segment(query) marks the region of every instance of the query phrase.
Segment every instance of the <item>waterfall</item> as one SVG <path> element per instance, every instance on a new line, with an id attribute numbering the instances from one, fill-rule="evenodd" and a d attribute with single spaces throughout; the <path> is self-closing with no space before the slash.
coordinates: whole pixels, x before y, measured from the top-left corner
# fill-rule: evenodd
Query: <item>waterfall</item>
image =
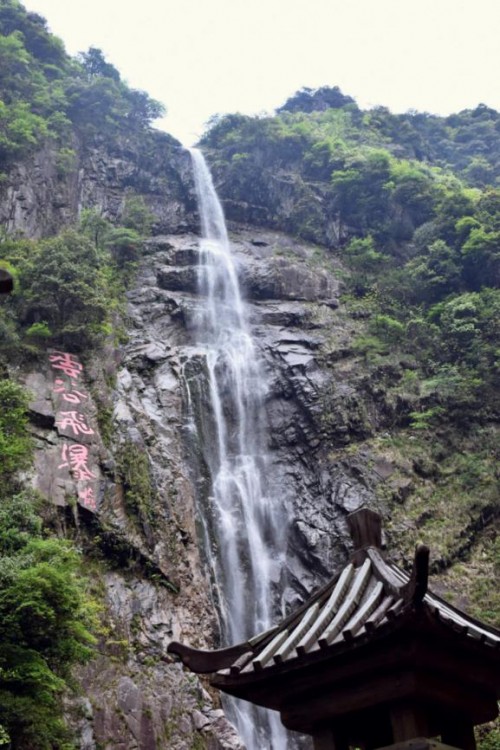
<path id="1" fill-rule="evenodd" d="M 242 299 L 223 214 L 208 168 L 201 152 L 192 148 L 191 152 L 201 225 L 201 237 L 199 241 L 198 288 L 201 303 L 193 321 L 198 367 L 191 367 L 191 376 L 186 378 L 189 402 L 200 404 L 197 415 L 191 414 L 191 428 L 196 430 L 203 462 L 210 476 L 210 493 L 204 509 L 203 528 L 206 551 L 216 588 L 224 646 L 240 642 L 270 627 L 284 561 L 286 522 L 278 498 L 269 496 L 266 481 L 266 436 L 263 415 L 267 385 L 248 323 L 246 307 Z M 276 713 L 258 709 L 243 701 L 228 701 L 226 707 L 248 750 L 284 750 L 291 745 Z"/>

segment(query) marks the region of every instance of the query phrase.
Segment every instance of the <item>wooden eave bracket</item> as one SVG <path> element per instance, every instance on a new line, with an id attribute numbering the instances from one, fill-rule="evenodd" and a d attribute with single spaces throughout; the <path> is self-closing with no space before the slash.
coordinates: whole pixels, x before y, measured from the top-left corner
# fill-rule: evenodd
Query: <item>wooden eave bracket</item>
<path id="1" fill-rule="evenodd" d="M 369 547 L 382 548 L 382 520 L 380 514 L 368 508 L 363 507 L 348 515 L 346 520 L 353 543 L 355 554 Z"/>

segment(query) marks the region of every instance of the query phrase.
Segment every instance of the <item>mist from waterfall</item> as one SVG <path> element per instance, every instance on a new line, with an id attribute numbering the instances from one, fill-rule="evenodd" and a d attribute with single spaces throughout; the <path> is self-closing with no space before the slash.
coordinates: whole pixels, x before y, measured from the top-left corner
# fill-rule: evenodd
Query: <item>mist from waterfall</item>
<path id="1" fill-rule="evenodd" d="M 246 307 L 242 299 L 221 205 L 216 193 L 209 170 L 200 151 L 191 148 L 191 152 L 201 225 L 201 237 L 199 241 L 198 288 L 201 303 L 193 322 L 199 368 L 186 380 L 193 427 L 211 480 L 211 492 L 204 510 L 203 529 L 206 551 L 216 589 L 224 646 L 241 642 L 270 627 L 285 554 L 286 521 L 278 498 L 270 498 L 266 481 L 266 434 L 263 416 L 267 385 L 259 360 L 259 355 L 248 324 Z M 291 746 L 277 713 L 260 710 L 245 702 L 226 699 L 225 704 L 229 717 L 235 724 L 248 750 L 285 750 Z"/>

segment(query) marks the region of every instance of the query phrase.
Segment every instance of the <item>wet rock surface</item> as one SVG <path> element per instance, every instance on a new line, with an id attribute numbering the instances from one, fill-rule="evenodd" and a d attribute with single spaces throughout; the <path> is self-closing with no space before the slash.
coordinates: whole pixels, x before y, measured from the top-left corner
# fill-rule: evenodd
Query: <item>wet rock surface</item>
<path id="1" fill-rule="evenodd" d="M 207 476 L 187 418 L 186 372 L 204 366 L 193 342 L 192 322 L 203 302 L 196 294 L 198 240 L 195 234 L 168 234 L 149 239 L 134 287 L 127 293 L 126 343 L 103 359 L 85 364 L 85 385 L 90 396 L 84 410 L 96 433 L 89 445 L 98 476 L 99 502 L 95 514 L 79 506 L 71 510 L 82 545 L 97 544 L 106 562 L 96 575 L 105 608 L 106 633 L 99 646 L 99 656 L 80 673 L 84 695 L 74 707 L 74 722 L 84 750 L 105 746 L 112 750 L 149 750 L 155 748 L 182 750 L 197 746 L 219 750 L 237 750 L 243 746 L 216 701 L 196 678 L 187 674 L 165 654 L 169 642 L 176 639 L 204 649 L 218 646 L 218 628 L 209 575 L 204 563 L 201 511 L 208 492 Z M 267 482 L 269 498 L 286 508 L 288 549 L 285 566 L 277 566 L 275 578 L 284 589 L 285 608 L 297 606 L 344 562 L 347 552 L 346 515 L 364 503 L 373 504 L 377 474 L 366 470 L 369 460 L 357 464 L 337 455 L 338 449 L 373 429 L 373 418 L 360 394 L 361 380 L 347 343 L 350 333 L 339 301 L 339 284 L 336 266 L 323 262 L 316 249 L 274 232 L 258 233 L 233 226 L 232 250 L 248 301 L 250 322 L 267 382 L 266 417 L 268 432 Z M 40 367 L 25 380 L 32 391 L 32 428 L 37 440 L 37 487 L 64 510 L 75 489 L 70 477 L 48 481 L 57 473 L 61 439 L 53 390 L 53 373 Z M 112 414 L 113 445 L 104 446 L 98 427 L 102 413 Z M 126 466 L 141 479 L 139 498 Z"/>
<path id="2" fill-rule="evenodd" d="M 373 502 L 373 487 L 348 467 L 335 467 L 330 455 L 331 449 L 347 443 L 355 432 L 370 434 L 370 420 L 355 386 L 336 381 L 334 368 L 325 364 L 325 346 L 344 326 L 338 311 L 339 281 L 335 268 L 323 266 L 315 248 L 276 232 L 259 233 L 232 226 L 232 251 L 247 299 L 252 330 L 263 363 L 268 385 L 266 404 L 269 455 L 268 474 L 269 492 L 273 502 L 284 503 L 290 520 L 287 570 L 282 572 L 282 580 L 288 580 L 286 599 L 293 605 L 310 589 L 319 585 L 346 557 L 344 516 L 365 502 Z M 145 389 L 151 396 L 134 407 L 146 411 L 154 427 L 149 438 L 156 442 L 160 433 L 169 428 L 159 426 L 160 414 L 167 408 L 172 419 L 171 401 L 182 389 L 182 368 L 194 358 L 190 322 L 203 302 L 196 297 L 197 237 L 192 235 L 154 237 L 148 244 L 148 255 L 129 299 L 131 341 L 127 347 L 135 367 L 148 382 Z M 177 404 L 174 441 L 182 435 L 182 404 Z M 168 385 L 165 391 L 160 387 L 165 378 Z M 184 438 L 189 446 L 189 436 L 185 431 Z"/>

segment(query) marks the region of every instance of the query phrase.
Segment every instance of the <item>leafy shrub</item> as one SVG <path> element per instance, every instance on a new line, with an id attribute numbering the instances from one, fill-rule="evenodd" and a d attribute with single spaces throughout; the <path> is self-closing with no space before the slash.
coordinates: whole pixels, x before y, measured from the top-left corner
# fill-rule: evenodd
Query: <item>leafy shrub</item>
<path id="1" fill-rule="evenodd" d="M 0 384 L 0 497 L 9 490 L 12 475 L 21 469 L 26 468 L 30 461 L 32 449 L 30 438 L 27 431 L 27 421 L 28 395 L 21 386 L 8 379 L 1 379 Z"/>
<path id="2" fill-rule="evenodd" d="M 43 538 L 41 521 L 36 511 L 36 503 L 29 493 L 3 498 L 0 507 L 0 723 L 4 737 L 9 736 L 13 750 L 48 750 L 52 748 L 69 748 L 70 735 L 63 721 L 61 699 L 63 691 L 67 689 L 72 667 L 92 657 L 94 640 L 89 629 L 95 625 L 95 608 L 85 592 L 85 580 L 79 575 L 80 559 L 70 542 Z"/>

